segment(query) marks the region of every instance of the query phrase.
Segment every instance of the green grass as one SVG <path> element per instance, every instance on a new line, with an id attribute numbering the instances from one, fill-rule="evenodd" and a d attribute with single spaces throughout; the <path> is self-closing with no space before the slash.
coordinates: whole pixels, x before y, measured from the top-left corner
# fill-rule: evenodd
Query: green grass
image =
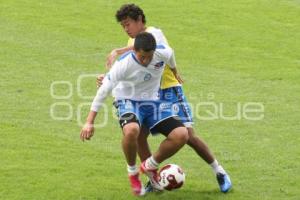
<path id="1" fill-rule="evenodd" d="M 167 162 L 178 163 L 186 170 L 187 179 L 183 188 L 175 192 L 166 192 L 160 195 L 150 194 L 144 199 L 297 199 L 300 195 L 299 155 L 300 109 L 300 2 L 296 0 L 262 0 L 204 1 L 167 1 L 163 4 L 159 1 L 136 1 L 145 11 L 149 25 L 153 25 L 162 29 L 176 52 L 177 63 L 181 73 L 186 81 L 184 87 L 187 96 L 193 105 L 200 101 L 223 103 L 226 117 L 236 113 L 236 103 L 260 102 L 265 106 L 264 119 L 259 121 L 241 120 L 196 120 L 195 127 L 199 134 L 209 145 L 219 160 L 230 174 L 235 188 L 226 195 L 219 193 L 212 171 L 190 148 L 186 147 Z M 114 19 L 114 13 L 125 1 L 32 1 L 1 0 L 0 5 L 0 137 L 0 199 L 60 199 L 64 200 L 127 199 L 138 199 L 130 195 L 124 159 L 120 146 L 121 133 L 117 122 L 110 113 L 108 126 L 96 130 L 96 134 L 90 142 L 82 143 L 79 139 L 80 127 L 77 122 L 76 112 L 79 105 L 91 102 L 91 99 L 82 99 L 77 92 L 77 80 L 80 75 L 104 72 L 105 56 L 112 48 L 124 46 L 128 39 Z M 74 93 L 69 99 L 61 100 L 53 99 L 50 94 L 51 83 L 62 80 L 70 82 Z M 74 112 L 71 119 L 63 121 L 53 120 L 50 116 L 50 106 L 57 102 L 71 104 Z M 81 89 L 82 94 L 91 96 L 95 94 L 94 78 L 84 79 Z M 57 107 L 56 115 L 67 117 L 69 110 L 65 107 Z M 163 137 L 149 138 L 154 150 Z M 67 87 L 56 87 L 56 95 L 66 95 Z M 88 109 L 86 105 L 80 117 L 85 118 Z M 203 108 L 198 114 L 205 115 Z M 110 108 L 111 99 L 106 101 Z"/>

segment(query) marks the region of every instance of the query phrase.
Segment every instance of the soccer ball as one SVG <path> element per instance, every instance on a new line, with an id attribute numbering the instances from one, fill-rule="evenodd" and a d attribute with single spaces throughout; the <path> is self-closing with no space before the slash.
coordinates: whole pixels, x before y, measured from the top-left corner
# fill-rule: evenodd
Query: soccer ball
<path id="1" fill-rule="evenodd" d="M 165 189 L 170 191 L 171 190 L 177 189 L 181 187 L 182 187 L 183 184 L 185 180 L 185 175 L 183 171 L 178 165 L 172 164 L 168 164 L 161 168 L 161 169 L 159 172 L 159 176 L 158 181 L 159 179 L 159 184 Z"/>

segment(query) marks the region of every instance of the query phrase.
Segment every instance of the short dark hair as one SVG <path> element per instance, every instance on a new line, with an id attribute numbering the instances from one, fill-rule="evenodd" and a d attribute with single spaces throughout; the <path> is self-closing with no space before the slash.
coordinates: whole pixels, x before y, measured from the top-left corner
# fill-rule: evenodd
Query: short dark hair
<path id="1" fill-rule="evenodd" d="M 143 10 L 138 6 L 134 4 L 123 4 L 120 9 L 117 11 L 115 16 L 118 22 L 120 22 L 128 17 L 136 21 L 137 21 L 140 15 L 142 17 L 142 21 L 145 25 L 146 21 L 145 16 Z"/>
<path id="2" fill-rule="evenodd" d="M 135 38 L 134 45 L 134 49 L 137 51 L 142 50 L 146 52 L 148 52 L 156 49 L 156 41 L 154 37 L 151 33 L 145 32 L 141 32 L 143 33 L 139 33 Z"/>

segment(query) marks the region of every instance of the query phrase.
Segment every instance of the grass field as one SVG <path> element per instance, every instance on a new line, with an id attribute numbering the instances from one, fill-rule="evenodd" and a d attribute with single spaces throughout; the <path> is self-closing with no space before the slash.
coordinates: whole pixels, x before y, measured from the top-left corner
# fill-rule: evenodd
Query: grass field
<path id="1" fill-rule="evenodd" d="M 243 117 L 239 120 L 228 120 L 221 118 L 210 120 L 195 118 L 195 127 L 199 134 L 209 145 L 219 160 L 230 174 L 234 187 L 232 191 L 225 195 L 219 192 L 215 178 L 209 167 L 188 146 L 167 162 L 180 164 L 186 172 L 187 178 L 185 185 L 179 191 L 147 195 L 144 199 L 299 199 L 300 195 L 300 136 L 300 0 L 286 0 L 186 1 L 156 1 L 135 1 L 146 13 L 148 25 L 153 25 L 162 29 L 176 53 L 177 63 L 185 82 L 184 87 L 186 95 L 193 106 L 202 101 L 216 104 L 219 111 L 222 104 L 226 116 L 233 116 L 237 112 L 237 104 L 245 105 L 249 102 L 261 103 L 264 108 L 264 118 L 258 121 L 248 120 Z M 77 200 L 138 199 L 130 194 L 123 154 L 120 147 L 121 133 L 117 121 L 112 116 L 115 111 L 110 111 L 109 121 L 107 126 L 97 129 L 93 141 L 82 143 L 79 139 L 78 110 L 84 105 L 79 115 L 83 120 L 86 116 L 89 108 L 85 104 L 93 101 L 82 96 L 92 96 L 96 93 L 95 78 L 91 76 L 82 79 L 79 92 L 77 87 L 81 76 L 105 72 L 104 66 L 106 54 L 113 48 L 124 46 L 128 38 L 114 19 L 115 12 L 125 1 L 71 1 L 45 0 L 41 1 L 27 0 L 0 0 L 0 6 L 0 191 L 0 200 L 37 200 L 46 199 Z M 163 137 L 150 137 L 151 146 L 155 149 Z M 54 120 L 50 111 L 54 104 L 54 116 L 68 118 L 67 120 Z M 206 116 L 210 108 L 204 107 L 197 115 Z M 66 81 L 65 84 L 52 85 L 56 81 Z M 68 96 L 64 99 L 53 98 L 53 94 L 57 96 Z M 112 99 L 106 101 L 110 110 Z M 55 90 L 51 96 L 51 84 Z"/>

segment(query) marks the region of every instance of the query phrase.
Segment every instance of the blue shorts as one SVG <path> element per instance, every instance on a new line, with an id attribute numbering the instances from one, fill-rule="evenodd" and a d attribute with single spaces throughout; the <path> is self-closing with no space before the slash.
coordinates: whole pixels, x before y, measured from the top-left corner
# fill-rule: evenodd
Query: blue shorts
<path id="1" fill-rule="evenodd" d="M 174 87 L 167 88 L 165 89 L 161 89 L 159 92 L 160 100 L 163 101 L 170 102 L 172 105 L 172 110 L 173 114 L 177 114 L 179 117 L 182 123 L 187 127 L 192 127 L 193 123 L 193 118 L 191 109 L 185 97 L 181 86 L 176 86 Z"/>
<path id="2" fill-rule="evenodd" d="M 130 113 L 134 114 L 137 118 L 140 126 L 143 124 L 144 125 L 149 129 L 152 134 L 158 133 L 153 130 L 153 129 L 157 124 L 164 120 L 177 115 L 172 113 L 172 105 L 170 102 L 154 101 L 136 101 L 130 100 L 126 99 L 128 100 L 119 100 L 115 102 L 115 105 L 117 109 L 118 115 L 119 118 L 128 113 Z"/>

